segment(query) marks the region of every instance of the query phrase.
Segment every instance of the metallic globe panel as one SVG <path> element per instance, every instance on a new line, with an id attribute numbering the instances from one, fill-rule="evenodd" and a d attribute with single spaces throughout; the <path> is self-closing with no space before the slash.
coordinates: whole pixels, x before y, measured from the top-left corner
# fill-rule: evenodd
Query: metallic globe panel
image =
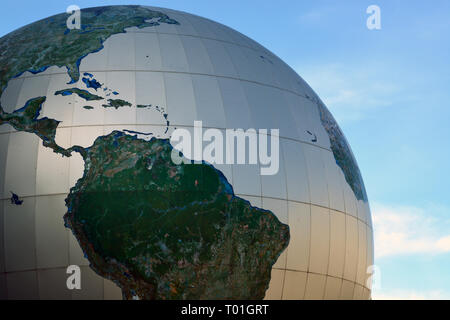
<path id="1" fill-rule="evenodd" d="M 152 7 L 178 21 L 178 25 L 165 24 L 139 29 L 135 27 L 127 28 L 126 32 L 110 36 L 104 43 L 104 48 L 83 58 L 80 64 L 80 73 L 89 72 L 105 87 L 118 91 L 117 97 L 135 105 L 146 104 L 163 107 L 170 121 L 170 128 L 186 128 L 193 134 L 194 120 L 202 120 L 204 128 L 217 128 L 224 133 L 227 128 L 280 129 L 280 162 L 278 174 L 270 176 L 260 175 L 260 165 L 216 164 L 216 168 L 222 171 L 238 196 L 248 200 L 252 205 L 272 211 L 280 221 L 290 226 L 290 242 L 273 266 L 265 299 L 370 299 L 370 286 L 368 269 L 373 263 L 373 233 L 369 206 L 367 201 L 357 199 L 333 153 L 329 135 L 322 123 L 319 106 L 322 102 L 308 85 L 287 65 L 272 53 L 251 39 L 227 27 L 207 19 L 182 12 Z M 17 299 L 121 299 L 120 289 L 113 283 L 92 271 L 74 235 L 64 227 L 63 216 L 67 209 L 64 201 L 70 189 L 83 174 L 84 162 L 78 153 L 69 158 L 57 154 L 45 147 L 36 135 L 17 131 L 9 125 L 0 125 L 0 193 L 2 197 L 0 211 L 0 298 Z M 21 107 L 32 97 L 47 96 L 40 116 L 60 120 L 56 135 L 56 143 L 65 148 L 75 145 L 90 147 L 98 137 L 119 129 L 154 133 L 167 138 L 164 119 L 149 110 L 131 107 L 117 108 L 102 108 L 102 101 L 86 101 L 75 95 L 62 97 L 53 93 L 64 88 L 85 88 L 83 83 L 67 84 L 70 80 L 66 68 L 54 66 L 37 74 L 26 72 L 10 81 L 1 98 L 2 107 L 7 113 Z M 73 264 L 80 265 L 82 272 L 82 290 L 68 290 L 66 286 L 66 267 Z M 24 202 L 19 207 L 10 202 L 11 192 L 17 193 Z M 91 94 L 101 94 L 91 89 Z M 91 110 L 82 107 L 93 106 Z"/>
<path id="2" fill-rule="evenodd" d="M 36 267 L 39 269 L 64 268 L 69 265 L 69 235 L 66 228 L 60 222 L 65 211 L 64 201 L 65 195 L 61 194 L 59 195 L 53 195 L 36 197 L 35 212 L 36 253 Z"/>

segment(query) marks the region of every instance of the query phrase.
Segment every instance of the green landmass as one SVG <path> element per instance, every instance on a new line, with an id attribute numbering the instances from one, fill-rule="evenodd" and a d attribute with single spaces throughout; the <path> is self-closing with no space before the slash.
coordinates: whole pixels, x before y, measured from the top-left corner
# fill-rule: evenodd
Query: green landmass
<path id="1" fill-rule="evenodd" d="M 116 109 L 121 108 L 119 107 L 130 106 L 131 108 L 132 104 L 124 100 L 120 99 L 108 99 L 108 104 L 105 104 L 101 105 L 105 108 L 108 108 L 112 107 Z"/>
<path id="2" fill-rule="evenodd" d="M 336 121 L 327 108 L 319 101 L 315 101 L 319 108 L 320 116 L 322 124 L 327 132 L 330 140 L 330 145 L 336 162 L 343 172 L 347 182 L 353 191 L 357 199 L 367 202 L 368 200 L 363 180 L 359 168 L 347 141 Z"/>
<path id="3" fill-rule="evenodd" d="M 54 95 L 60 95 L 67 96 L 65 95 L 75 94 L 84 99 L 87 101 L 103 100 L 104 98 L 100 96 L 93 94 L 92 94 L 86 90 L 81 89 L 77 88 L 68 88 L 70 89 L 65 89 L 56 91 Z"/>
<path id="4" fill-rule="evenodd" d="M 185 164 L 175 165 L 171 160 L 172 148 L 168 140 L 155 138 L 145 141 L 116 131 L 106 136 L 99 137 L 83 156 L 85 163 L 84 175 L 71 190 L 66 200 L 68 211 L 64 217 L 67 227 L 71 228 L 95 271 L 104 277 L 112 280 L 121 287 L 124 298 L 157 299 L 262 299 L 269 284 L 272 266 L 289 243 L 289 227 L 281 223 L 272 212 L 251 206 L 249 202 L 234 195 L 232 188 L 220 171 L 208 164 Z"/>
<path id="5" fill-rule="evenodd" d="M 35 73 L 41 72 L 51 66 L 66 67 L 73 83 L 79 81 L 79 62 L 87 55 L 102 49 L 104 41 L 112 35 L 125 32 L 125 28 L 133 27 L 142 28 L 158 25 L 162 23 L 173 24 L 178 24 L 177 21 L 160 12 L 136 5 L 128 6 L 109 6 L 81 9 L 81 29 L 67 29 L 66 22 L 69 15 L 65 13 L 56 15 L 33 23 L 16 30 L 0 38 L 0 97 L 9 80 L 27 71 Z"/>
<path id="6" fill-rule="evenodd" d="M 33 23 L 16 30 L 0 38 L 0 97 L 11 79 L 20 75 L 27 71 L 34 73 L 44 72 L 50 66 L 66 67 L 72 82 L 77 82 L 79 78 L 79 64 L 84 57 L 103 48 L 103 42 L 112 35 L 125 32 L 125 28 L 132 27 L 142 28 L 158 25 L 162 23 L 173 24 L 179 23 L 161 12 L 135 5 L 129 6 L 110 6 L 81 9 L 82 23 L 81 29 L 67 30 L 66 22 L 69 15 L 65 13 L 56 15 Z M 36 120 L 45 97 L 38 97 L 29 101 L 23 108 L 11 113 L 5 113 L 0 103 L 0 124 L 9 123 L 17 130 L 35 133 L 42 139 L 45 146 L 52 148 L 56 152 L 70 157 L 71 149 L 65 149 L 57 145 L 54 138 L 59 121 L 46 118 Z M 91 94 L 85 90 L 74 88 L 58 91 L 56 95 L 69 90 L 87 100 L 100 100 L 104 98 Z M 36 112 L 35 117 L 31 116 Z"/>
<path id="7" fill-rule="evenodd" d="M 7 113 L 0 109 L 0 125 L 8 123 L 16 129 L 15 130 L 33 133 L 40 137 L 43 141 L 43 145 L 52 149 L 56 153 L 64 155 L 70 157 L 73 150 L 81 151 L 81 147 L 75 146 L 69 149 L 65 149 L 56 144 L 55 139 L 56 129 L 60 122 L 56 120 L 45 117 L 40 119 L 36 119 L 39 117 L 42 106 L 46 99 L 46 97 L 39 97 L 28 100 L 25 105 L 25 106 L 11 113 Z"/>

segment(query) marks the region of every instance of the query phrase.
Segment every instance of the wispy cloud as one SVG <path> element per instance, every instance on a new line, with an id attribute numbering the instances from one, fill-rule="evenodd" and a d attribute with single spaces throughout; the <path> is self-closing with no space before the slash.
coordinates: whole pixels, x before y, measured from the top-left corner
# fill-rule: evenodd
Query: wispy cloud
<path id="1" fill-rule="evenodd" d="M 443 219 L 439 217 L 443 211 L 449 213 L 449 209 L 436 206 L 430 206 L 426 208 L 420 208 L 409 206 L 389 206 L 378 204 L 372 204 L 372 210 L 374 229 L 375 251 L 375 258 L 397 255 L 416 254 L 438 254 L 450 252 L 450 231 L 448 219 Z"/>
<path id="2" fill-rule="evenodd" d="M 341 21 L 344 12 L 349 12 L 340 4 L 330 2 L 325 5 L 315 5 L 309 8 L 303 8 L 298 17 L 297 22 L 304 27 L 312 27 L 316 30 L 321 28 L 325 29 L 334 28 L 337 22 Z"/>
<path id="3" fill-rule="evenodd" d="M 380 290 L 372 290 L 372 299 L 377 300 L 446 300 L 450 299 L 450 292 L 438 289 L 436 290 L 421 291 L 413 290 L 396 289 L 392 290 L 386 290 L 388 291 Z"/>
<path id="4" fill-rule="evenodd" d="M 315 8 L 306 12 L 301 14 L 299 17 L 298 22 L 305 24 L 312 24 L 314 25 L 319 24 L 323 24 L 325 18 L 329 17 L 329 15 L 332 11 L 330 7 L 324 7 L 320 8 Z"/>
<path id="5" fill-rule="evenodd" d="M 389 77 L 382 75 L 380 69 L 374 66 L 370 67 L 358 65 L 358 66 L 353 65 L 350 70 L 342 65 L 338 64 L 326 64 L 328 65 L 310 66 L 297 66 L 295 69 L 316 92 L 333 113 L 339 122 L 359 120 L 364 117 L 372 110 L 382 107 L 388 107 L 392 105 L 396 99 L 396 94 L 401 89 L 393 81 L 389 81 Z"/>

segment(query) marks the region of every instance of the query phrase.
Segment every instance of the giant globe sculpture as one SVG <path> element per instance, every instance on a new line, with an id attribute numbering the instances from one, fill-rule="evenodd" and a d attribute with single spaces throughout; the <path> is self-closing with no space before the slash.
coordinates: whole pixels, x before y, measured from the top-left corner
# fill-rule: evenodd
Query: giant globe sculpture
<path id="1" fill-rule="evenodd" d="M 8 299 L 370 299 L 370 267 L 373 263 L 373 240 L 371 219 L 367 196 L 358 166 L 343 133 L 326 107 L 310 87 L 288 66 L 275 55 L 254 41 L 223 25 L 194 15 L 168 9 L 138 6 L 109 6 L 81 10 L 81 28 L 72 28 L 67 24 L 68 14 L 60 14 L 23 27 L 0 39 L 0 195 L 0 298 Z M 193 151 L 179 147 L 180 133 L 192 134 Z M 230 131 L 244 134 L 243 139 L 230 135 Z"/>

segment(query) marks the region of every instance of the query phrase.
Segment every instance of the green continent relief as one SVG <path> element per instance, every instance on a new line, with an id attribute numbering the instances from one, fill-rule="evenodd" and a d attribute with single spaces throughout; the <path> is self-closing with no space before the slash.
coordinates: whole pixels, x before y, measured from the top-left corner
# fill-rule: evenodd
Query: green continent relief
<path id="1" fill-rule="evenodd" d="M 269 284 L 272 266 L 289 243 L 289 227 L 281 223 L 272 212 L 251 206 L 249 202 L 234 195 L 232 188 L 220 171 L 208 164 L 174 164 L 171 159 L 172 148 L 168 140 L 154 138 L 147 142 L 117 131 L 100 138 L 82 154 L 85 162 L 84 175 L 71 190 L 66 200 L 68 211 L 64 217 L 66 224 L 73 232 L 95 271 L 101 275 L 114 281 L 122 290 L 124 298 L 157 299 L 262 299 Z"/>
<path id="2" fill-rule="evenodd" d="M 117 109 L 121 107 L 127 106 L 131 107 L 132 105 L 132 104 L 124 100 L 120 99 L 108 99 L 108 104 L 103 104 L 102 106 L 105 108 L 113 108 Z"/>
<path id="3" fill-rule="evenodd" d="M 322 124 L 327 132 L 330 140 L 331 149 L 333 153 L 336 162 L 343 172 L 347 182 L 352 189 L 357 199 L 367 202 L 368 200 L 362 177 L 358 166 L 352 152 L 346 139 L 338 125 L 329 111 L 321 102 L 316 102 L 319 108 L 320 116 Z"/>
<path id="4" fill-rule="evenodd" d="M 79 64 L 84 57 L 103 48 L 103 42 L 112 35 L 125 32 L 125 28 L 134 27 L 141 28 L 158 25 L 162 23 L 173 24 L 178 24 L 177 21 L 160 12 L 151 10 L 141 6 L 111 6 L 81 9 L 81 29 L 67 29 L 66 22 L 70 15 L 63 13 L 28 25 L 6 35 L 0 39 L 0 96 L 10 79 L 18 76 L 27 71 L 38 73 L 52 66 L 66 67 L 73 83 L 79 81 Z"/>
<path id="5" fill-rule="evenodd" d="M 100 96 L 93 94 L 92 94 L 86 90 L 81 89 L 77 88 L 68 88 L 70 89 L 65 89 L 56 91 L 54 95 L 60 95 L 65 96 L 75 94 L 87 101 L 103 100 L 104 98 Z"/>
<path id="6" fill-rule="evenodd" d="M 141 6 L 131 6 L 112 6 L 81 9 L 82 22 L 81 29 L 67 30 L 66 21 L 70 15 L 64 13 L 41 20 L 21 28 L 0 38 L 0 97 L 11 79 L 19 76 L 25 72 L 40 73 L 52 66 L 66 67 L 72 83 L 79 81 L 79 64 L 86 55 L 102 50 L 104 41 L 112 35 L 125 32 L 125 28 L 134 27 L 141 28 L 159 25 L 160 23 L 178 24 L 177 21 L 160 12 L 151 10 Z M 65 149 L 57 145 L 55 141 L 56 128 L 60 122 L 56 120 L 47 118 L 37 119 L 42 106 L 45 101 L 45 97 L 36 97 L 27 102 L 25 106 L 12 113 L 5 112 L 0 104 L 0 125 L 7 123 L 11 124 L 16 130 L 29 132 L 37 134 L 43 141 L 44 146 L 52 148 L 54 152 L 69 156 L 73 150 L 82 151 L 82 147 L 74 147 L 70 149 Z M 85 90 L 72 88 L 58 91 L 54 94 L 68 95 L 76 94 L 87 101 L 102 100 L 102 97 L 92 94 Z M 116 102 L 116 108 L 121 104 Z"/>
<path id="7" fill-rule="evenodd" d="M 36 119 L 39 117 L 42 106 L 46 99 L 46 97 L 38 97 L 29 100 L 25 105 L 25 106 L 11 113 L 7 113 L 0 109 L 0 125 L 8 123 L 17 130 L 33 133 L 41 138 L 45 147 L 49 147 L 56 153 L 62 154 L 64 156 L 71 156 L 71 152 L 74 150 L 80 151 L 80 147 L 75 146 L 75 147 L 69 149 L 65 149 L 57 145 L 55 141 L 56 131 L 59 121 L 45 117 L 40 119 Z"/>

